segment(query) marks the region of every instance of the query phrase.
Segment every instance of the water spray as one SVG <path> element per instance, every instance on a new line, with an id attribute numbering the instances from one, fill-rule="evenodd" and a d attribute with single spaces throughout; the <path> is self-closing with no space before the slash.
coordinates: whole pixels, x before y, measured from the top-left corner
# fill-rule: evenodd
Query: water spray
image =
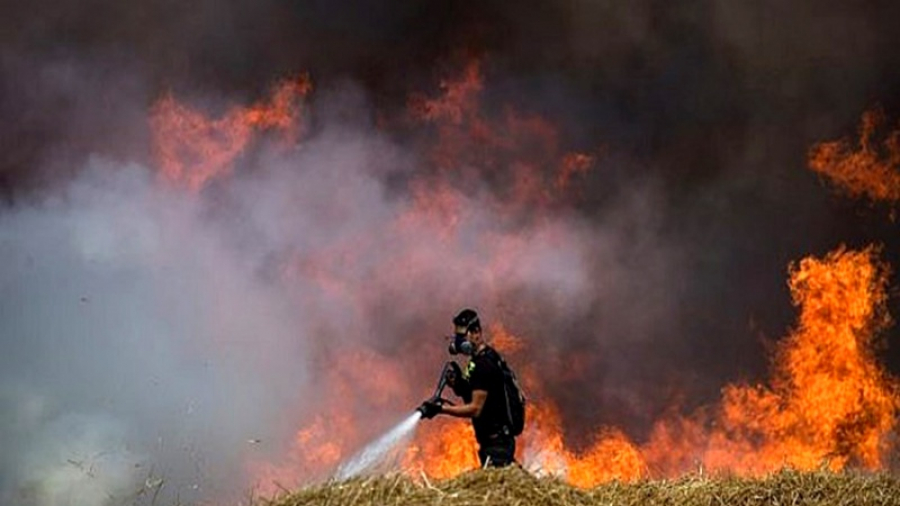
<path id="1" fill-rule="evenodd" d="M 416 426 L 421 419 L 421 413 L 417 410 L 383 435 L 368 445 L 348 461 L 340 466 L 335 474 L 335 478 L 339 480 L 346 480 L 380 468 L 393 459 L 388 457 L 397 457 L 397 449 L 410 438 Z"/>
<path id="2" fill-rule="evenodd" d="M 442 398 L 443 391 L 447 385 L 450 377 L 460 375 L 460 367 L 454 362 L 448 361 L 443 368 L 433 395 L 405 419 L 368 445 L 346 462 L 339 467 L 334 477 L 338 480 L 345 480 L 386 467 L 398 454 L 397 450 L 410 439 L 419 421 L 429 416 L 425 406 L 430 403 L 440 405 L 446 404 L 453 405 L 452 401 Z"/>

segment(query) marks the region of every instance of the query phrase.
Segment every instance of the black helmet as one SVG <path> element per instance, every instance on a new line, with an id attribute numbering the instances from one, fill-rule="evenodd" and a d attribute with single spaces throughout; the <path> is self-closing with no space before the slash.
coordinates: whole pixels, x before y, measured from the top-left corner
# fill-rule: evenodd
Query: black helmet
<path id="1" fill-rule="evenodd" d="M 477 312 L 472 309 L 466 308 L 459 312 L 453 319 L 453 324 L 457 327 L 464 327 L 468 330 L 475 331 L 481 331 L 481 326 Z"/>

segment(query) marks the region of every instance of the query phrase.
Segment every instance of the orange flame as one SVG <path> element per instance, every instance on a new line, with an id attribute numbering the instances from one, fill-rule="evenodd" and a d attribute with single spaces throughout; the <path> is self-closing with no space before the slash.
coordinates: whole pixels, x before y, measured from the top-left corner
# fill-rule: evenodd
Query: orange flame
<path id="1" fill-rule="evenodd" d="M 840 248 L 822 259 L 806 258 L 792 269 L 790 286 L 794 302 L 801 310 L 799 325 L 777 349 L 772 387 L 728 385 L 723 391 L 723 401 L 712 423 L 704 423 L 703 415 L 691 420 L 672 420 L 659 423 L 646 453 L 656 467 L 666 473 L 681 471 L 686 464 L 696 463 L 710 469 L 756 475 L 788 467 L 809 470 L 825 465 L 837 471 L 853 463 L 871 469 L 882 468 L 888 448 L 887 437 L 893 427 L 898 406 L 896 382 L 878 365 L 872 351 L 873 338 L 890 322 L 885 307 L 886 266 L 877 262 L 872 248 L 857 252 Z M 706 434 L 702 428 L 708 424 L 714 428 Z"/>
<path id="2" fill-rule="evenodd" d="M 649 476 L 674 476 L 700 468 L 743 475 L 761 475 L 786 467 L 809 471 L 824 465 L 835 471 L 853 465 L 875 470 L 884 467 L 898 406 L 898 384 L 878 364 L 872 352 L 874 338 L 889 324 L 885 290 L 887 267 L 877 261 L 874 248 L 853 252 L 841 248 L 821 259 L 807 258 L 791 268 L 790 286 L 794 302 L 801 310 L 797 327 L 777 348 L 771 385 L 729 385 L 724 388 L 721 403 L 687 417 L 671 416 L 659 421 L 646 444 L 636 445 L 620 428 L 598 427 L 594 443 L 580 452 L 567 447 L 561 419 L 553 402 L 542 392 L 540 375 L 526 363 L 518 367 L 530 399 L 527 430 L 519 439 L 518 459 L 534 472 L 559 476 L 578 487 L 590 487 L 612 480 L 630 481 Z M 473 433 L 467 421 L 440 418 L 421 426 L 401 464 L 410 476 L 451 477 L 478 466 Z M 334 463 L 335 441 L 358 441 L 353 419 L 334 417 L 328 427 L 332 438 L 313 438 L 321 433 L 321 421 L 317 418 L 298 433 L 296 453 L 304 455 L 304 465 Z M 522 341 L 499 324 L 488 330 L 508 356 L 520 357 Z M 389 369 L 368 359 L 362 369 L 379 376 Z M 402 382 L 395 378 L 385 390 L 394 395 L 405 390 Z M 344 385 L 358 388 L 357 380 Z M 340 395 L 354 395 L 348 389 Z"/>
<path id="3" fill-rule="evenodd" d="M 283 82 L 276 87 L 269 103 L 259 103 L 247 108 L 235 107 L 219 119 L 213 120 L 177 101 L 170 95 L 163 98 L 156 103 L 151 112 L 150 122 L 156 154 L 162 175 L 170 183 L 184 186 L 193 191 L 198 191 L 211 180 L 230 171 L 232 162 L 246 147 L 255 130 L 276 129 L 284 131 L 287 139 L 295 140 L 299 134 L 298 124 L 300 114 L 299 101 L 311 91 L 310 81 L 305 77 Z"/>
<path id="4" fill-rule="evenodd" d="M 555 127 L 539 116 L 522 114 L 507 106 L 498 120 L 482 113 L 481 94 L 484 88 L 480 61 L 472 60 L 459 78 L 441 82 L 442 95 L 432 98 L 416 95 L 410 101 L 411 120 L 418 126 L 435 127 L 437 138 L 431 156 L 434 166 L 464 178 L 458 181 L 466 191 L 471 189 L 464 180 L 496 182 L 503 189 L 498 204 L 512 206 L 501 210 L 503 214 L 510 215 L 523 208 L 529 209 L 535 204 L 545 206 L 563 197 L 573 181 L 589 171 L 596 164 L 595 156 L 583 153 L 567 153 L 560 156 L 559 133 Z"/>
<path id="5" fill-rule="evenodd" d="M 416 477 L 420 472 L 431 478 L 450 478 L 468 470 L 477 469 L 479 465 L 474 432 L 470 424 L 465 421 L 456 419 L 439 418 L 426 425 L 421 426 L 413 443 L 407 453 L 403 466 L 404 470 L 411 476 Z"/>
<path id="6" fill-rule="evenodd" d="M 874 201 L 884 201 L 893 202 L 900 199 L 900 130 L 895 130 L 887 134 L 880 147 L 875 141 L 876 134 L 885 121 L 884 115 L 879 111 L 870 111 L 863 114 L 859 131 L 859 140 L 856 147 L 847 139 L 818 144 L 811 149 L 809 163 L 811 169 L 830 178 L 837 186 L 855 197 L 865 196 Z"/>
<path id="7" fill-rule="evenodd" d="M 835 470 L 854 464 L 874 470 L 883 467 L 898 405 L 896 381 L 879 366 L 872 352 L 873 340 L 888 324 L 885 288 L 888 267 L 878 262 L 873 248 L 857 252 L 838 249 L 822 259 L 806 258 L 790 269 L 793 301 L 801 310 L 798 325 L 777 349 L 772 380 L 768 385 L 727 385 L 720 403 L 686 416 L 669 415 L 658 422 L 646 443 L 636 444 L 619 428 L 598 426 L 592 444 L 579 452 L 568 447 L 559 410 L 543 390 L 540 372 L 521 360 L 524 343 L 500 323 L 488 329 L 499 349 L 514 360 L 530 400 L 526 431 L 519 440 L 519 459 L 535 471 L 561 476 L 576 486 L 589 487 L 613 479 L 632 480 L 647 476 L 674 476 L 699 467 L 753 476 L 788 466 L 809 470 L 824 464 Z M 443 83 L 443 96 L 412 101 L 413 120 L 436 129 L 436 146 L 431 153 L 439 175 L 412 180 L 412 206 L 397 218 L 392 231 L 409 250 L 386 261 L 388 273 L 407 273 L 429 264 L 433 251 L 422 249 L 416 230 L 440 228 L 439 239 L 450 243 L 465 218 L 470 194 L 479 191 L 457 176 L 475 173 L 474 181 L 506 182 L 507 193 L 493 200 L 498 216 L 515 218 L 558 201 L 595 162 L 594 156 L 580 153 L 559 154 L 558 132 L 546 121 L 508 111 L 499 122 L 481 113 L 480 94 L 483 88 L 478 62 L 469 65 L 460 79 Z M 323 477 L 373 435 L 365 433 L 365 410 L 357 408 L 362 401 L 398 412 L 409 408 L 391 403 L 417 398 L 401 368 L 366 349 L 336 354 L 335 365 L 319 384 L 328 406 L 305 420 L 283 465 L 260 465 L 254 472 L 265 481 L 289 485 Z M 219 120 L 211 120 L 168 97 L 155 105 L 151 121 L 164 180 L 196 190 L 227 171 L 247 145 L 255 130 L 271 128 L 294 133 L 299 117 L 296 101 L 310 90 L 309 82 L 303 80 L 279 87 L 270 103 L 232 110 Z M 892 133 L 880 153 L 871 143 L 879 118 L 865 115 L 858 152 L 844 140 L 815 147 L 810 166 L 872 199 L 896 199 L 900 192 L 895 170 L 900 159 L 900 134 Z M 446 478 L 479 466 L 471 426 L 463 420 L 440 419 L 422 425 L 402 461 L 404 472 Z M 303 258 L 284 270 L 316 283 L 338 298 L 354 299 L 359 291 L 340 276 L 342 259 L 352 257 L 353 246 L 338 245 L 336 249 Z M 498 227 L 488 232 L 483 248 L 473 253 L 478 276 L 489 280 L 503 276 L 527 239 Z M 557 170 L 548 178 L 548 166 Z"/>

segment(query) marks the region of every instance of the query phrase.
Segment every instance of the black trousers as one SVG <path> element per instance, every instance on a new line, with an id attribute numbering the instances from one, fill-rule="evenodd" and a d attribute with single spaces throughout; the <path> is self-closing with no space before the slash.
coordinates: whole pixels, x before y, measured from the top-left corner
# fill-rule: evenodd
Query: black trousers
<path id="1" fill-rule="evenodd" d="M 515 463 L 515 451 L 516 445 L 514 437 L 503 433 L 480 439 L 478 454 L 482 467 L 504 467 L 509 465 Z"/>

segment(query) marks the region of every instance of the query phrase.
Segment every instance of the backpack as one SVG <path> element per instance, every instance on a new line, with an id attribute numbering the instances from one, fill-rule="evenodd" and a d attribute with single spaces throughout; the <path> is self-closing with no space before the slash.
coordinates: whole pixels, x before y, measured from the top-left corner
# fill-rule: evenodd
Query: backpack
<path id="1" fill-rule="evenodd" d="M 525 423 L 525 411 L 526 399 L 515 374 L 509 367 L 500 355 L 495 350 L 491 349 L 493 358 L 497 363 L 503 374 L 504 389 L 506 404 L 507 418 L 509 422 L 510 435 L 514 436 L 519 436 L 523 431 Z"/>

